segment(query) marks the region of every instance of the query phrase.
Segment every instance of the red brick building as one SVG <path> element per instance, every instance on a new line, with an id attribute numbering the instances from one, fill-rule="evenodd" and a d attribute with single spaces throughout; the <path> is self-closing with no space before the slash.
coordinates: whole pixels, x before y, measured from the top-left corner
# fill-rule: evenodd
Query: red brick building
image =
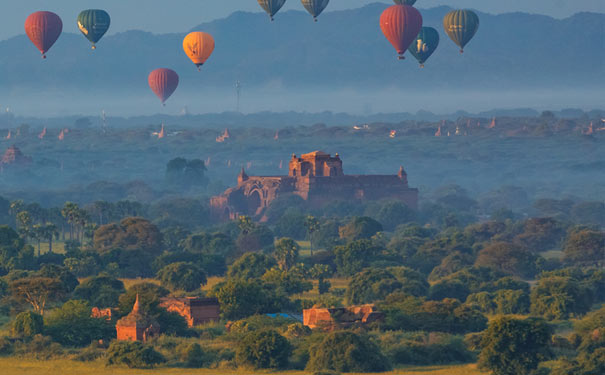
<path id="1" fill-rule="evenodd" d="M 378 311 L 373 303 L 367 305 L 355 306 L 339 308 L 313 308 L 303 310 L 303 324 L 312 329 L 318 329 L 326 331 L 332 331 L 349 328 L 355 326 L 363 326 L 375 322 L 384 320 L 384 314 Z"/>
<path id="2" fill-rule="evenodd" d="M 171 312 L 175 312 L 184 317 L 187 322 L 189 327 L 192 327 L 212 322 L 218 322 L 220 319 L 220 306 L 218 300 L 215 298 L 196 298 L 188 297 L 186 298 L 162 298 L 161 301 L 160 306 Z"/>
<path id="3" fill-rule="evenodd" d="M 234 219 L 240 215 L 246 215 L 254 217 L 262 217 L 265 210 L 273 201 L 279 197 L 290 195 L 297 195 L 315 207 L 337 200 L 356 201 L 390 199 L 400 200 L 413 209 L 417 209 L 418 199 L 418 190 L 408 186 L 407 174 L 402 166 L 397 174 L 391 175 L 345 175 L 342 161 L 337 153 L 334 157 L 326 153 L 319 151 L 299 156 L 293 155 L 289 163 L 289 176 L 248 176 L 243 168 L 238 176 L 238 185 L 225 191 L 223 195 L 211 198 L 211 208 L 215 217 L 226 219 Z"/>
<path id="4" fill-rule="evenodd" d="M 142 341 L 144 342 L 160 333 L 160 328 L 159 323 L 149 316 L 143 311 L 141 309 L 138 296 L 137 294 L 135 303 L 131 312 L 126 316 L 119 320 L 116 325 L 117 337 L 118 340 L 131 341 Z"/>

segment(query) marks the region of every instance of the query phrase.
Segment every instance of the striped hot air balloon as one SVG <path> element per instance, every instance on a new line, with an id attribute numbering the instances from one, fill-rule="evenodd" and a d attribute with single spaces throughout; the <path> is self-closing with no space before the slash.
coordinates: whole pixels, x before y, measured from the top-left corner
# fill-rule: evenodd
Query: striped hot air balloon
<path id="1" fill-rule="evenodd" d="M 274 21 L 274 17 L 277 12 L 282 8 L 286 1 L 287 0 L 257 0 L 259 4 L 267 13 L 272 21 Z"/>
<path id="2" fill-rule="evenodd" d="M 61 18 L 57 14 L 46 11 L 40 11 L 31 14 L 25 21 L 25 31 L 30 40 L 37 48 L 45 60 L 47 51 L 55 44 L 61 34 L 63 25 Z"/>
<path id="3" fill-rule="evenodd" d="M 403 61 L 405 52 L 416 38 L 421 30 L 423 21 L 422 16 L 419 11 L 413 7 L 406 5 L 394 5 L 386 9 L 382 14 L 380 18 L 380 26 L 385 36 L 396 50 L 399 55 L 399 59 Z"/>
<path id="4" fill-rule="evenodd" d="M 161 101 L 164 106 L 166 101 L 175 91 L 178 86 L 179 82 L 179 78 L 178 74 L 174 71 L 170 69 L 165 68 L 161 68 L 155 70 L 151 72 L 148 78 L 148 82 L 151 89 Z"/>
<path id="5" fill-rule="evenodd" d="M 329 0 L 301 0 L 302 4 L 308 12 L 312 15 L 315 22 L 317 22 L 317 18 L 324 10 L 328 5 L 329 4 Z"/>

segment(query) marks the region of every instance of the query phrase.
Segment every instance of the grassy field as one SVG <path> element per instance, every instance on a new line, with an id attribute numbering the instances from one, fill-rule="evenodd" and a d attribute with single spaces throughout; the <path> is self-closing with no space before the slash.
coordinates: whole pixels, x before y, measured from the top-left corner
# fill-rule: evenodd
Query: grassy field
<path id="1" fill-rule="evenodd" d="M 36 361 L 32 360 L 12 358 L 0 358 L 0 372 L 4 375 L 87 375 L 91 374 L 100 375 L 142 375 L 146 374 L 207 375 L 274 374 L 304 375 L 308 373 L 297 371 L 282 371 L 276 372 L 268 371 L 256 372 L 245 370 L 221 369 L 200 369 L 160 368 L 149 370 L 135 370 L 119 367 L 106 367 L 103 362 L 80 362 L 64 360 Z M 457 366 L 444 366 L 412 367 L 399 369 L 383 374 L 388 375 L 482 375 L 487 374 L 476 369 L 476 365 L 461 365 Z"/>

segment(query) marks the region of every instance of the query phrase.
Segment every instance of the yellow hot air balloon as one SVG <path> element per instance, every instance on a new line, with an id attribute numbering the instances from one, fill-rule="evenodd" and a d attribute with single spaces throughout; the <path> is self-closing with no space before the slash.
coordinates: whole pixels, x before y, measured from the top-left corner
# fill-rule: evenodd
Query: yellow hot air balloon
<path id="1" fill-rule="evenodd" d="M 213 38 L 210 34 L 203 32 L 192 32 L 186 36 L 183 42 L 183 47 L 186 54 L 198 68 L 199 71 L 201 67 L 206 62 L 213 52 L 215 47 L 215 43 Z"/>

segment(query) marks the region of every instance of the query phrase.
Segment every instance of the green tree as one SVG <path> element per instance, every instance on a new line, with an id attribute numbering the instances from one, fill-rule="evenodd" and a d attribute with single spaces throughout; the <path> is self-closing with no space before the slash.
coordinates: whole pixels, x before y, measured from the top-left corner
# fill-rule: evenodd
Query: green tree
<path id="1" fill-rule="evenodd" d="M 559 276 L 553 276 L 549 277 L 542 277 L 532 291 L 531 296 L 531 310 L 532 314 L 538 315 L 550 320 L 555 319 L 566 319 L 573 315 L 582 315 L 589 311 L 593 301 L 592 294 L 590 290 L 571 277 Z"/>
<path id="2" fill-rule="evenodd" d="M 287 367 L 289 356 L 292 350 L 289 341 L 274 330 L 261 330 L 248 333 L 237 345 L 236 350 L 236 362 L 242 366 L 249 366 L 258 369 L 282 369 Z"/>
<path id="3" fill-rule="evenodd" d="M 397 280 L 395 276 L 387 270 L 382 269 L 368 268 L 353 276 L 347 288 L 346 295 L 347 301 L 351 304 L 362 304 L 375 302 L 384 298 L 388 295 L 402 288 L 403 284 Z"/>
<path id="4" fill-rule="evenodd" d="M 138 217 L 130 217 L 122 220 L 119 224 L 115 223 L 99 227 L 95 232 L 94 237 L 94 248 L 101 253 L 105 253 L 115 249 L 130 250 L 141 250 L 151 254 L 158 255 L 162 250 L 162 235 L 158 228 L 148 220 Z"/>
<path id="5" fill-rule="evenodd" d="M 93 306 L 102 308 L 107 307 L 113 307 L 117 305 L 121 294 L 125 292 L 125 290 L 123 282 L 113 277 L 106 275 L 99 275 L 84 280 L 74 291 L 74 297 L 88 301 Z"/>
<path id="6" fill-rule="evenodd" d="M 205 271 L 192 263 L 184 262 L 178 262 L 167 265 L 157 272 L 157 279 L 165 286 L 172 290 L 183 290 L 189 292 L 196 290 L 207 283 L 207 279 Z"/>
<path id="7" fill-rule="evenodd" d="M 383 231 L 382 225 L 377 221 L 369 217 L 354 217 L 348 224 L 344 226 L 339 228 L 339 234 L 342 239 L 346 239 L 348 241 L 354 241 L 364 239 L 369 239 L 377 233 Z"/>
<path id="8" fill-rule="evenodd" d="M 322 341 L 312 346 L 309 351 L 310 355 L 307 365 L 307 371 L 318 371 L 356 372 L 360 373 L 369 372 L 381 372 L 390 370 L 390 365 L 387 359 L 380 351 L 379 347 L 375 344 L 366 336 L 361 336 L 352 332 L 344 331 L 328 333 Z"/>
<path id="9" fill-rule="evenodd" d="M 535 255 L 521 247 L 510 243 L 502 242 L 498 242 L 489 245 L 479 252 L 475 265 L 478 267 L 488 267 L 509 274 L 525 278 L 532 278 L 537 273 L 537 266 L 536 262 L 538 258 Z"/>
<path id="10" fill-rule="evenodd" d="M 258 278 L 265 274 L 266 271 L 272 268 L 276 265 L 274 258 L 265 255 L 261 253 L 247 253 L 235 261 L 229 268 L 227 274 L 227 278 L 251 279 Z"/>
<path id="11" fill-rule="evenodd" d="M 283 270 L 287 271 L 291 268 L 297 263 L 299 256 L 300 247 L 293 239 L 287 238 L 283 238 L 278 240 L 275 246 L 274 256 L 276 259 L 278 266 Z"/>
<path id="12" fill-rule="evenodd" d="M 376 259 L 377 255 L 380 253 L 381 249 L 374 245 L 372 241 L 365 239 L 351 242 L 343 246 L 338 246 L 334 248 L 335 261 L 337 268 L 339 274 L 346 276 L 354 275 L 367 266 L 371 260 Z"/>
<path id="13" fill-rule="evenodd" d="M 47 303 L 57 301 L 65 296 L 65 288 L 62 282 L 58 279 L 43 277 L 27 277 L 12 281 L 9 285 L 10 290 L 13 297 L 16 301 L 27 303 L 31 305 L 36 313 L 43 315 L 46 307 Z"/>
<path id="14" fill-rule="evenodd" d="M 569 235 L 566 242 L 564 250 L 564 261 L 578 265 L 593 265 L 597 267 L 605 266 L 605 232 L 587 229 L 582 229 L 580 230 L 572 231 Z"/>
<path id="15" fill-rule="evenodd" d="M 30 311 L 25 311 L 27 312 L 22 312 L 17 315 L 13 323 L 11 332 L 13 336 L 18 337 L 25 337 L 30 338 L 38 334 L 41 334 L 44 330 L 44 324 L 43 319 L 41 315 Z"/>
<path id="16" fill-rule="evenodd" d="M 500 317 L 491 322 L 487 330 L 483 335 L 479 360 L 480 367 L 492 371 L 494 375 L 516 375 L 527 374 L 536 369 L 539 363 L 550 357 L 549 346 L 552 333 L 549 326 L 544 321 L 531 319 L 521 320 L 508 317 Z"/>
<path id="17" fill-rule="evenodd" d="M 257 314 L 272 313 L 280 311 L 287 301 L 287 297 L 279 293 L 274 287 L 259 280 L 236 279 L 232 279 L 216 285 L 213 289 L 211 294 L 219 300 L 222 315 L 225 319 L 236 320 Z"/>

